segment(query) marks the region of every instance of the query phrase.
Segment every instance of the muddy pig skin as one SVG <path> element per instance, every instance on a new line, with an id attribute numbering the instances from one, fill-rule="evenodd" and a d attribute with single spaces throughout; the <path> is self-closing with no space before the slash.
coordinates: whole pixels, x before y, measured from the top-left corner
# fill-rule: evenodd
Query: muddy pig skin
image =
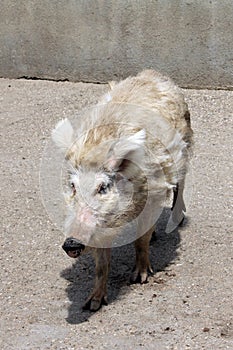
<path id="1" fill-rule="evenodd" d="M 149 259 L 149 244 L 154 227 L 163 206 L 164 201 L 170 193 L 174 192 L 173 204 L 166 231 L 171 232 L 184 219 L 185 205 L 183 199 L 183 191 L 192 139 L 189 112 L 181 91 L 171 80 L 152 70 L 146 70 L 135 76 L 122 81 L 109 83 L 109 92 L 104 95 L 97 105 L 83 113 L 77 124 L 66 119 L 60 121 L 52 132 L 54 143 L 59 147 L 70 167 L 69 179 L 70 191 L 66 194 L 68 215 L 65 224 L 66 238 L 63 247 L 69 256 L 75 258 L 89 250 L 93 251 L 96 263 L 96 277 L 94 289 L 84 306 L 93 311 L 98 310 L 102 304 L 107 304 L 107 281 L 110 263 L 111 248 L 135 241 L 136 259 L 131 278 L 132 282 L 145 283 L 152 270 Z"/>

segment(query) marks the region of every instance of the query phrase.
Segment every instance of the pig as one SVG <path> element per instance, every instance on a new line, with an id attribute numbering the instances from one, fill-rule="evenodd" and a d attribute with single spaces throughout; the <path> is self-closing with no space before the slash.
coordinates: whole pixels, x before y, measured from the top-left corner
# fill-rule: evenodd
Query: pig
<path id="1" fill-rule="evenodd" d="M 52 139 L 64 154 L 64 158 L 70 166 L 68 183 L 70 187 L 67 196 L 68 215 L 65 225 L 66 239 L 62 247 L 69 256 L 75 258 L 90 250 L 95 254 L 96 272 L 94 289 L 83 307 L 96 312 L 103 304 L 107 304 L 107 283 L 112 248 L 134 241 L 136 254 L 135 265 L 132 271 L 131 282 L 146 283 L 149 275 L 153 273 L 149 257 L 149 243 L 165 199 L 173 193 L 173 202 L 166 232 L 172 232 L 184 219 L 185 206 L 183 198 L 184 185 L 192 142 L 192 131 L 190 123 L 190 114 L 181 91 L 171 79 L 153 70 L 144 70 L 136 76 L 118 82 L 111 82 L 109 90 L 92 109 L 85 110 L 75 130 L 68 119 L 61 120 L 52 132 Z"/>

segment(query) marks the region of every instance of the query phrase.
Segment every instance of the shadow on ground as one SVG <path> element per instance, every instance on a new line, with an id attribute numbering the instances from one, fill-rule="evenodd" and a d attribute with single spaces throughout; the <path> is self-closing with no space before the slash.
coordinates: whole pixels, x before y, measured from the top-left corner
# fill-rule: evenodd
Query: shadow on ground
<path id="1" fill-rule="evenodd" d="M 92 314 L 90 311 L 81 310 L 93 287 L 95 275 L 95 265 L 92 256 L 88 255 L 84 255 L 75 261 L 75 263 L 69 268 L 62 271 L 61 276 L 70 282 L 66 291 L 69 299 L 71 303 L 68 312 L 67 322 L 73 324 L 78 324 L 87 321 Z M 151 262 L 155 275 L 158 272 L 162 271 L 172 263 L 178 257 L 177 249 L 180 243 L 180 239 L 179 228 L 169 234 L 165 234 L 165 229 L 170 212 L 169 208 L 164 210 L 157 224 L 156 233 L 153 234 L 150 245 L 150 256 Z M 122 292 L 122 287 L 127 287 L 123 289 L 125 291 L 129 285 L 130 276 L 134 263 L 135 255 L 133 243 L 122 247 L 112 249 L 111 269 L 108 281 L 108 302 L 110 303 L 114 302 Z M 186 226 L 188 223 L 187 217 L 182 225 L 182 226 Z"/>

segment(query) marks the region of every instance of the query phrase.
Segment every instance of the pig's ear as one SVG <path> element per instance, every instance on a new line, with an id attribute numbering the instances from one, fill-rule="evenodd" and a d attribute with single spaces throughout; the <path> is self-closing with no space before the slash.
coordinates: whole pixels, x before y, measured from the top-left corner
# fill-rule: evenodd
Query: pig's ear
<path id="1" fill-rule="evenodd" d="M 134 171 L 136 166 L 140 166 L 144 155 L 144 145 L 146 138 L 146 133 L 144 129 L 143 129 L 129 137 L 123 138 L 113 144 L 108 154 L 107 161 L 107 166 L 109 170 L 124 172 L 128 175 Z"/>
<path id="2" fill-rule="evenodd" d="M 71 146 L 74 140 L 73 139 L 73 135 L 74 133 L 73 128 L 69 120 L 67 118 L 58 122 L 58 123 L 52 132 L 52 138 L 54 142 L 62 151 L 67 152 L 67 151 Z"/>

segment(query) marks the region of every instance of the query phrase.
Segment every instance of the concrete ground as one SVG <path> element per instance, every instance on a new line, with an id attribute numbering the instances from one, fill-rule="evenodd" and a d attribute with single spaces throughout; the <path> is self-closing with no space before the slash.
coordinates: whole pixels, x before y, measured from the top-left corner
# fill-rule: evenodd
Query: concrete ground
<path id="1" fill-rule="evenodd" d="M 63 233 L 56 228 L 50 220 L 40 198 L 39 176 L 40 164 L 45 144 L 55 123 L 64 116 L 73 117 L 77 111 L 94 102 L 107 89 L 106 85 L 75 83 L 0 79 L 1 144 L 1 214 L 2 218 L 1 241 L 1 262 L 0 315 L 1 349 L 13 350 L 58 349 L 167 349 L 172 350 L 199 349 L 233 349 L 233 303 L 232 298 L 233 282 L 232 269 L 233 259 L 232 232 L 232 134 L 233 91 L 183 90 L 190 108 L 195 136 L 195 147 L 192 163 L 192 193 L 186 222 L 182 228 L 170 234 L 164 234 L 165 219 L 161 218 L 157 234 L 151 242 L 151 258 L 155 273 L 146 285 L 132 285 L 128 283 L 134 256 L 133 245 L 114 250 L 109 281 L 109 304 L 96 313 L 83 312 L 81 308 L 90 291 L 94 276 L 94 267 L 92 258 L 86 255 L 76 262 L 65 255 L 61 248 L 64 238 Z"/>

